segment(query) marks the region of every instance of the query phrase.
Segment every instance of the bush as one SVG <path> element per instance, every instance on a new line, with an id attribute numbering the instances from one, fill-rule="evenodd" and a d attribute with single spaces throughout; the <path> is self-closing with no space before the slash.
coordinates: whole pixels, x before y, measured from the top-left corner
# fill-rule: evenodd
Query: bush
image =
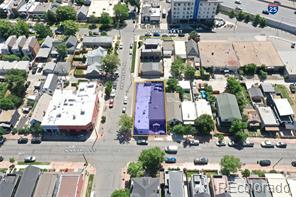
<path id="1" fill-rule="evenodd" d="M 102 116 L 101 119 L 101 123 L 105 123 L 106 121 L 106 116 Z"/>
<path id="2" fill-rule="evenodd" d="M 265 177 L 265 171 L 259 170 L 253 170 L 252 173 L 260 177 Z"/>
<path id="3" fill-rule="evenodd" d="M 230 19 L 231 18 L 234 18 L 235 16 L 235 12 L 233 11 L 232 10 L 229 14 Z"/>
<path id="4" fill-rule="evenodd" d="M 245 177 L 249 177 L 251 173 L 250 170 L 246 169 L 242 172 L 242 176 Z"/>
<path id="5" fill-rule="evenodd" d="M 15 159 L 13 158 L 9 158 L 9 162 L 12 163 L 16 162 L 15 161 Z"/>

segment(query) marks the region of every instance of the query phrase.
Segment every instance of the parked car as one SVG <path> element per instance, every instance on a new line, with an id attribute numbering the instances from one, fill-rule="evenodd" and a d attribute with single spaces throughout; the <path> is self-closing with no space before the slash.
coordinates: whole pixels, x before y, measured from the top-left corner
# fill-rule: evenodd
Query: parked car
<path id="1" fill-rule="evenodd" d="M 199 140 L 195 139 L 189 139 L 188 142 L 190 146 L 198 146 L 199 144 Z"/>
<path id="2" fill-rule="evenodd" d="M 207 165 L 208 163 L 208 159 L 204 157 L 202 157 L 194 159 L 194 164 L 197 165 Z"/>
<path id="3" fill-rule="evenodd" d="M 281 5 L 281 2 L 279 1 L 275 1 L 272 3 L 276 4 Z"/>
<path id="4" fill-rule="evenodd" d="M 239 6 L 236 6 L 235 10 L 241 11 L 243 9 Z"/>
<path id="5" fill-rule="evenodd" d="M 2 136 L 1 138 L 0 136 L 0 145 L 3 145 L 6 140 L 6 138 Z"/>
<path id="6" fill-rule="evenodd" d="M 260 160 L 256 162 L 261 166 L 270 166 L 271 165 L 271 161 L 269 160 Z"/>
<path id="7" fill-rule="evenodd" d="M 154 31 L 153 36 L 158 37 L 161 35 L 159 32 L 155 32 Z"/>
<path id="8" fill-rule="evenodd" d="M 176 163 L 176 158 L 174 157 L 166 157 L 165 159 L 165 163 Z"/>
<path id="9" fill-rule="evenodd" d="M 152 36 L 152 34 L 150 33 L 145 33 L 145 36 Z"/>
<path id="10" fill-rule="evenodd" d="M 292 161 L 291 164 L 293 167 L 296 167 L 296 161 Z"/>
<path id="11" fill-rule="evenodd" d="M 137 140 L 137 145 L 148 145 L 148 140 L 144 139 L 141 139 Z"/>
<path id="12" fill-rule="evenodd" d="M 126 107 L 123 107 L 122 109 L 122 113 L 126 113 Z"/>
<path id="13" fill-rule="evenodd" d="M 274 144 L 270 141 L 268 140 L 266 140 L 261 143 L 261 147 L 266 148 L 274 148 Z"/>
<path id="14" fill-rule="evenodd" d="M 241 146 L 246 147 L 254 147 L 254 143 L 252 143 L 247 140 L 241 144 L 243 145 Z"/>
<path id="15" fill-rule="evenodd" d="M 183 33 L 179 33 L 178 36 L 181 37 L 185 37 L 185 34 Z"/>
<path id="16" fill-rule="evenodd" d="M 110 98 L 111 96 L 112 98 L 116 96 L 116 91 L 113 87 L 112 90 L 110 94 Z"/>
<path id="17" fill-rule="evenodd" d="M 296 42 L 294 42 L 291 44 L 291 48 L 295 48 Z M 296 14 L 296 11 L 293 13 Z"/>
<path id="18" fill-rule="evenodd" d="M 3 156 L 0 156 L 0 161 L 1 163 L 4 159 Z"/>
<path id="19" fill-rule="evenodd" d="M 24 162 L 28 163 L 31 162 L 35 162 L 36 161 L 36 157 L 32 156 L 28 156 L 24 158 Z"/>
<path id="20" fill-rule="evenodd" d="M 276 147 L 281 148 L 286 148 L 287 146 L 287 144 L 283 142 L 277 142 L 276 145 Z"/>
<path id="21" fill-rule="evenodd" d="M 17 140 L 18 144 L 24 144 L 28 143 L 28 138 L 21 137 Z"/>
<path id="22" fill-rule="evenodd" d="M 269 14 L 268 10 L 263 10 L 262 13 L 263 14 L 269 15 Z"/>
<path id="23" fill-rule="evenodd" d="M 165 148 L 165 152 L 169 154 L 177 154 L 178 148 L 177 146 L 171 145 L 166 147 Z"/>
<path id="24" fill-rule="evenodd" d="M 234 141 L 229 141 L 228 144 L 229 147 L 234 147 L 236 145 Z"/>
<path id="25" fill-rule="evenodd" d="M 296 91 L 296 85 L 294 84 L 290 84 L 289 86 L 291 93 L 295 93 Z"/>
<path id="26" fill-rule="evenodd" d="M 296 14 L 296 11 L 294 11 L 294 14 Z"/>
<path id="27" fill-rule="evenodd" d="M 218 147 L 226 146 L 226 143 L 223 141 L 217 141 L 216 144 Z"/>
<path id="28" fill-rule="evenodd" d="M 239 0 L 235 0 L 235 4 L 241 4 L 241 1 Z"/>
<path id="29" fill-rule="evenodd" d="M 123 104 L 127 104 L 128 100 L 128 96 L 124 96 L 124 99 Z"/>
<path id="30" fill-rule="evenodd" d="M 42 138 L 40 137 L 33 137 L 31 141 L 31 144 L 40 144 L 42 142 Z"/>
<path id="31" fill-rule="evenodd" d="M 121 43 L 120 42 L 119 49 L 123 49 L 123 44 Z"/>
<path id="32" fill-rule="evenodd" d="M 114 104 L 114 100 L 112 99 L 110 99 L 109 104 L 109 108 L 113 108 Z"/>

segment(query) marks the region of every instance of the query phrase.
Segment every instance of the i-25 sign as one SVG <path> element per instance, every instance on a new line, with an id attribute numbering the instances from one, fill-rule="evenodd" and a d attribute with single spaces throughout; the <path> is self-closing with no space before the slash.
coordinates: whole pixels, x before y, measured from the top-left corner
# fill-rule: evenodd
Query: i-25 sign
<path id="1" fill-rule="evenodd" d="M 278 4 L 269 4 L 268 7 L 268 11 L 269 13 L 274 15 L 275 14 L 278 12 L 279 8 Z"/>

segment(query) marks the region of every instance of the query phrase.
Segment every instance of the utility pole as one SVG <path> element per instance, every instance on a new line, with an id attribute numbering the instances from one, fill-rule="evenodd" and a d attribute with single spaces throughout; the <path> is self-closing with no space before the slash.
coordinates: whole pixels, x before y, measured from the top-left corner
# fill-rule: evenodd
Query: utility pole
<path id="1" fill-rule="evenodd" d="M 275 166 L 279 164 L 278 163 L 284 158 L 280 158 L 273 166 L 272 168 L 274 171 Z"/>
<path id="2" fill-rule="evenodd" d="M 85 166 L 87 167 L 88 166 L 88 162 L 86 158 L 84 153 L 82 153 L 82 155 L 85 161 Z"/>

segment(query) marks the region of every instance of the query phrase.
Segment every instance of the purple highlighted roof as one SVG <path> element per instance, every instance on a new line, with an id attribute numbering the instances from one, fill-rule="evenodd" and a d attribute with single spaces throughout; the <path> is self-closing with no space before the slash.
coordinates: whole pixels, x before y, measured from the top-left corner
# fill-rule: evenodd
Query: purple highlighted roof
<path id="1" fill-rule="evenodd" d="M 165 115 L 164 92 L 164 84 L 161 82 L 147 82 L 143 83 L 138 83 L 136 86 L 136 102 L 135 107 L 134 130 L 134 135 L 161 135 L 166 133 L 166 120 Z"/>

